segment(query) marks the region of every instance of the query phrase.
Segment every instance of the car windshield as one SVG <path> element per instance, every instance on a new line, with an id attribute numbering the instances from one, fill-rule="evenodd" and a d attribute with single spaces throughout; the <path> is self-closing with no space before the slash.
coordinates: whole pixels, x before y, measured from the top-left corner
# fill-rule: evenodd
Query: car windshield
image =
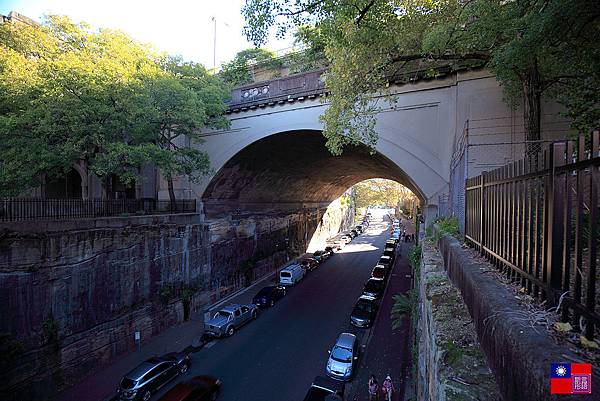
<path id="1" fill-rule="evenodd" d="M 370 313 L 372 309 L 372 307 L 371 303 L 364 301 L 360 301 L 356 304 L 355 309 L 356 311 L 360 311 Z"/>
<path id="2" fill-rule="evenodd" d="M 382 286 L 380 280 L 370 280 L 366 283 L 365 290 L 370 291 L 378 291 L 380 290 Z"/>
<path id="3" fill-rule="evenodd" d="M 137 382 L 133 380 L 126 377 L 125 377 L 121 380 L 120 387 L 123 389 L 131 389 L 135 387 L 136 383 Z"/>
<path id="4" fill-rule="evenodd" d="M 334 360 L 342 362 L 350 362 L 352 359 L 352 350 L 350 349 L 338 346 L 335 346 L 332 351 L 331 356 Z"/>
<path id="5" fill-rule="evenodd" d="M 287 278 L 291 277 L 291 273 L 287 272 L 282 272 L 280 273 L 281 277 L 289 277 Z"/>
<path id="6" fill-rule="evenodd" d="M 219 318 L 219 317 L 228 319 L 231 315 L 231 313 L 226 311 L 217 311 L 219 312 L 215 313 L 214 318 Z"/>
<path id="7" fill-rule="evenodd" d="M 312 255 L 317 256 L 319 256 L 323 254 L 323 252 L 321 251 L 317 251 Z"/>

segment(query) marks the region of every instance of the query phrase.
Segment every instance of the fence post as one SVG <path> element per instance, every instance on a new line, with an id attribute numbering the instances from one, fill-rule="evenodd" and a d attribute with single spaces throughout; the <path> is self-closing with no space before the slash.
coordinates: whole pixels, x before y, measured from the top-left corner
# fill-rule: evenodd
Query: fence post
<path id="1" fill-rule="evenodd" d="M 548 155 L 549 163 L 548 184 L 546 197 L 547 217 L 546 233 L 547 237 L 546 248 L 546 274 L 545 281 L 550 287 L 550 293 L 546 294 L 549 303 L 553 305 L 556 301 L 551 290 L 560 290 L 562 278 L 563 247 L 564 233 L 563 227 L 564 199 L 564 185 L 560 185 L 560 181 L 561 177 L 556 173 L 556 167 L 564 166 L 565 147 L 565 143 L 555 143 L 550 146 Z"/>
<path id="2" fill-rule="evenodd" d="M 484 256 L 484 248 L 486 240 L 485 235 L 486 226 L 485 197 L 485 187 L 487 175 L 487 171 L 483 171 L 481 174 L 480 197 L 480 206 L 479 204 L 480 212 L 480 224 L 479 228 L 480 234 L 480 254 Z"/>

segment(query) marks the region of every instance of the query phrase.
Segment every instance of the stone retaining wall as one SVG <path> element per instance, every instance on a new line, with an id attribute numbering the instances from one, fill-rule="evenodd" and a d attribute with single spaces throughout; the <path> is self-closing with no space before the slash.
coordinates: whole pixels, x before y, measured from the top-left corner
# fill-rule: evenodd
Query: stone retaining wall
<path id="1" fill-rule="evenodd" d="M 555 362 L 585 362 L 566 347 L 560 347 L 551 340 L 544 326 L 534 326 L 528 318 L 530 312 L 516 302 L 514 294 L 486 271 L 494 268 L 486 262 L 474 257 L 474 251 L 465 248 L 454 237 L 444 236 L 439 244 L 448 276 L 460 291 L 473 319 L 479 340 L 498 384 L 504 400 L 511 401 L 529 401 L 570 400 L 577 401 L 598 400 L 598 394 L 587 395 L 566 395 L 554 396 L 550 394 L 550 363 Z M 600 375 L 594 373 L 593 378 L 592 389 L 600 390 Z"/>
<path id="2" fill-rule="evenodd" d="M 418 273 L 419 313 L 419 321 L 417 330 L 418 346 L 417 387 L 417 401 L 474 401 L 479 400 L 500 401 L 498 389 L 476 337 L 476 332 L 467 309 L 457 289 L 453 286 L 445 272 L 442 257 L 433 244 L 426 240 L 422 242 L 422 262 Z"/>

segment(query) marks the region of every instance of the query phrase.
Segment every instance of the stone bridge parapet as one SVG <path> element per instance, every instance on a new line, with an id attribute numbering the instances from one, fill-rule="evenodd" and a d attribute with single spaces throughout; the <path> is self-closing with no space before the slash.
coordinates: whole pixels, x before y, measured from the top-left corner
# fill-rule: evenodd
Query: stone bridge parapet
<path id="1" fill-rule="evenodd" d="M 257 82 L 234 88 L 232 92 L 232 97 L 228 104 L 228 113 L 236 112 L 290 102 L 307 98 L 311 99 L 316 97 L 325 93 L 324 76 L 325 69 L 316 70 L 275 79 L 269 81 Z"/>

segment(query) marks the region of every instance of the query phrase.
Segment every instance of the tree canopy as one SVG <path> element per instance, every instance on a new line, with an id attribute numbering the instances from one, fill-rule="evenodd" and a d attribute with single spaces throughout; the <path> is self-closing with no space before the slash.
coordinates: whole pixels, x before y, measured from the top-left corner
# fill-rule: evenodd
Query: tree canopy
<path id="1" fill-rule="evenodd" d="M 294 29 L 307 26 L 318 30 L 320 43 L 324 43 L 329 66 L 326 83 L 331 93 L 329 97 L 330 106 L 322 117 L 329 150 L 338 155 L 346 144 L 360 142 L 373 146 L 377 140 L 373 116 L 378 107 L 371 101 L 373 94 L 386 88 L 391 78 L 419 69 L 435 76 L 438 67 L 484 66 L 493 71 L 505 89 L 506 99 L 512 104 L 523 99 L 525 109 L 524 124 L 528 140 L 540 140 L 541 98 L 545 93 L 565 105 L 576 129 L 587 129 L 598 124 L 600 117 L 599 65 L 600 59 L 600 3 L 594 0 L 417 0 L 410 1 L 348 0 L 247 0 L 242 10 L 246 20 L 245 35 L 257 45 L 264 43 L 272 27 L 280 37 Z"/>
<path id="2" fill-rule="evenodd" d="M 364 208 L 376 205 L 384 205 L 391 208 L 404 208 L 408 213 L 412 212 L 411 208 L 417 201 L 416 196 L 406 187 L 394 181 L 390 180 L 377 178 L 366 180 L 354 185 L 353 192 L 356 208 Z"/>
<path id="3" fill-rule="evenodd" d="M 37 185 L 42 174 L 52 178 L 61 176 L 77 162 L 81 162 L 106 182 L 115 174 L 126 184 L 141 179 L 139 172 L 142 166 L 150 164 L 160 168 L 171 183 L 172 175 L 187 174 L 194 180 L 209 170 L 208 156 L 189 144 L 200 139 L 198 130 L 205 126 L 222 127 L 228 124 L 222 116 L 225 109 L 224 100 L 229 94 L 227 87 L 218 77 L 209 75 L 203 66 L 158 53 L 146 45 L 136 42 L 122 32 L 105 29 L 96 30 L 84 23 L 77 24 L 65 17 L 49 16 L 40 26 L 16 22 L 0 24 L 0 161 L 0 195 L 15 195 L 30 187 Z"/>

